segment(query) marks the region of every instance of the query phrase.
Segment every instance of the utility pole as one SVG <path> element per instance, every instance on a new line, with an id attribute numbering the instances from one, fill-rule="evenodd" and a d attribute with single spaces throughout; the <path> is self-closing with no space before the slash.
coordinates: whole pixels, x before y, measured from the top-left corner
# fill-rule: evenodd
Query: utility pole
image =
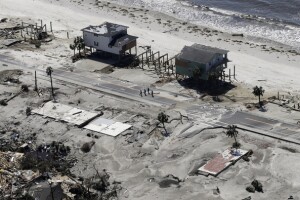
<path id="1" fill-rule="evenodd" d="M 38 92 L 36 91 L 38 91 L 37 83 L 37 79 L 36 70 L 35 73 L 35 86 L 34 91 Z"/>

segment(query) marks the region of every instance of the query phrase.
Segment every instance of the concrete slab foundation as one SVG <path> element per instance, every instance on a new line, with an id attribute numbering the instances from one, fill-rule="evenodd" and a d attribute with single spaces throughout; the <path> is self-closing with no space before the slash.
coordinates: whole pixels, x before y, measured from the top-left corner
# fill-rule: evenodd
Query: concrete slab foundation
<path id="1" fill-rule="evenodd" d="M 216 176 L 227 168 L 232 165 L 236 162 L 243 156 L 248 152 L 248 151 L 240 149 L 229 148 L 224 151 L 225 152 L 220 153 L 215 157 L 197 170 L 201 172 L 202 173 L 207 173 L 211 175 Z"/>

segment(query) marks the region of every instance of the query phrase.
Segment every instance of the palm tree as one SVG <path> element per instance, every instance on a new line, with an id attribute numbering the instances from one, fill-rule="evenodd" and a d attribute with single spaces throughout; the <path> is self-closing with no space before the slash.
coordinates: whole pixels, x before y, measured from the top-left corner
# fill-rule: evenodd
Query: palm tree
<path id="1" fill-rule="evenodd" d="M 84 49 L 85 46 L 84 41 L 80 36 L 79 36 L 74 39 L 75 49 L 76 47 L 79 52 L 79 56 L 81 56 L 81 49 Z"/>
<path id="2" fill-rule="evenodd" d="M 80 37 L 75 37 L 77 38 L 74 38 L 73 44 L 70 44 L 70 49 L 74 51 L 74 55 L 75 57 L 75 52 L 77 48 L 78 50 L 79 40 L 78 38 Z"/>
<path id="3" fill-rule="evenodd" d="M 253 92 L 252 93 L 256 96 L 258 96 L 259 100 L 259 105 L 260 103 L 260 96 L 263 96 L 264 91 L 265 92 L 263 88 L 260 86 L 261 87 L 256 86 L 253 88 Z"/>
<path id="4" fill-rule="evenodd" d="M 84 41 L 82 37 L 79 37 L 78 40 L 80 48 L 84 50 L 84 56 L 85 54 L 85 45 Z"/>
<path id="5" fill-rule="evenodd" d="M 163 112 L 159 113 L 157 118 L 160 123 L 162 123 L 164 129 L 167 134 L 167 131 L 165 127 L 165 123 L 169 122 L 168 121 L 169 116 L 167 115 Z"/>
<path id="6" fill-rule="evenodd" d="M 73 50 L 74 54 L 75 57 L 75 55 L 76 45 L 74 44 L 70 44 L 70 49 Z"/>
<path id="7" fill-rule="evenodd" d="M 54 92 L 52 78 L 52 74 L 53 70 L 52 67 L 47 67 L 46 72 L 47 75 L 50 76 L 51 86 L 52 96 L 54 100 Z"/>
<path id="8" fill-rule="evenodd" d="M 230 125 L 227 127 L 226 134 L 228 137 L 233 137 L 235 141 L 236 142 L 232 145 L 235 146 L 237 146 L 235 147 L 239 146 L 239 144 L 236 139 L 237 135 L 238 135 L 237 126 L 235 125 Z"/>

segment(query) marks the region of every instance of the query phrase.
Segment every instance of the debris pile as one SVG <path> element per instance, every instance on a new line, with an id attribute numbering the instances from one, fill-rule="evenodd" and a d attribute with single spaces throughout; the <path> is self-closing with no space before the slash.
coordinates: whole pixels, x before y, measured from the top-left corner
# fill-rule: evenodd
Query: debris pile
<path id="1" fill-rule="evenodd" d="M 118 197 L 119 192 L 123 189 L 120 182 L 109 182 L 110 176 L 106 170 L 100 172 L 94 167 L 95 171 L 95 175 L 91 177 L 87 178 L 76 177 L 70 170 L 77 162 L 76 158 L 70 156 L 71 148 L 65 145 L 61 142 L 54 141 L 48 144 L 35 145 L 35 137 L 22 138 L 16 130 L 7 130 L 0 127 L 1 132 L 6 139 L 0 138 L 0 162 L 0 199 L 6 200 L 11 199 L 101 199 L 114 199 Z"/>

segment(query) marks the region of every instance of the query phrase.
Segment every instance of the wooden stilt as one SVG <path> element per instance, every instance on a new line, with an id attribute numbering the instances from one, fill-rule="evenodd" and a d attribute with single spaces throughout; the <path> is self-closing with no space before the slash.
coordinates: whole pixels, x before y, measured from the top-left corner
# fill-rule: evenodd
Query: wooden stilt
<path id="1" fill-rule="evenodd" d="M 50 30 L 53 34 L 52 26 L 52 22 L 50 22 Z"/>
<path id="2" fill-rule="evenodd" d="M 234 66 L 234 70 L 233 74 L 234 72 L 233 76 L 234 74 L 234 79 L 236 79 L 235 74 L 236 76 L 235 71 L 235 64 Z"/>
<path id="3" fill-rule="evenodd" d="M 144 69 L 144 62 L 143 53 L 142 56 L 142 69 Z"/>

